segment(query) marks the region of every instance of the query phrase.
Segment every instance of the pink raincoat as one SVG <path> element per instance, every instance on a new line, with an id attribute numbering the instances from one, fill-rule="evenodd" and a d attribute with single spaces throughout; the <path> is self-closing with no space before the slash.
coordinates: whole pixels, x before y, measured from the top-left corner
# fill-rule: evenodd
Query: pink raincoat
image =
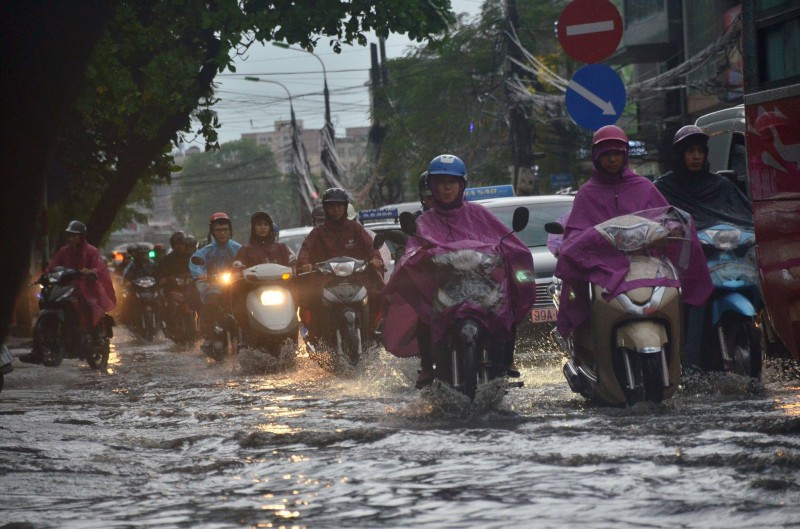
<path id="1" fill-rule="evenodd" d="M 438 206 L 424 213 L 416 220 L 418 236 L 409 237 L 405 252 L 383 292 L 385 321 L 383 338 L 386 349 L 394 355 L 404 357 L 420 354 L 416 338 L 416 325 L 418 320 L 430 326 L 434 344 L 442 339 L 448 326 L 455 320 L 470 317 L 480 321 L 495 340 L 506 341 L 512 338 L 512 325 L 522 320 L 528 313 L 535 300 L 535 284 L 531 251 L 513 234 L 505 238 L 498 248 L 498 243 L 510 230 L 485 208 L 464 201 L 460 207 L 445 209 Z M 434 265 L 434 261 L 450 260 L 463 264 L 480 262 L 477 273 L 456 268 L 458 277 L 441 275 L 445 268 Z"/>
<path id="2" fill-rule="evenodd" d="M 87 332 L 96 326 L 105 313 L 114 309 L 116 305 L 116 297 L 109 271 L 97 248 L 85 242 L 74 248 L 67 244 L 57 251 L 48 265 L 48 272 L 58 266 L 79 270 L 85 268 L 93 270 L 97 275 L 97 280 L 82 276 L 76 280 L 77 290 L 79 296 L 91 312 L 91 322 L 85 320 L 86 314 L 81 314 L 82 325 Z M 92 327 L 87 327 L 90 322 Z"/>

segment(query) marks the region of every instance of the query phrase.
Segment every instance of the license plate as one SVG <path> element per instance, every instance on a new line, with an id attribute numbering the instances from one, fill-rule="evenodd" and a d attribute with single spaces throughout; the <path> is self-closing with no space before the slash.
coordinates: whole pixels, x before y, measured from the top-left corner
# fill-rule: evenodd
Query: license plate
<path id="1" fill-rule="evenodd" d="M 546 307 L 548 308 L 536 309 L 532 309 L 531 314 L 531 319 L 533 323 L 548 323 L 546 322 L 554 323 L 557 318 L 557 312 L 555 307 Z"/>

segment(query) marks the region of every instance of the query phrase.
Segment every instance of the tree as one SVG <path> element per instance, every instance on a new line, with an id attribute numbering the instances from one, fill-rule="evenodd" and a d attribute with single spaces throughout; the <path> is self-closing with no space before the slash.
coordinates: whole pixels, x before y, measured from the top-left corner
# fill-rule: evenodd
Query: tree
<path id="1" fill-rule="evenodd" d="M 408 189 L 415 190 L 417 178 L 434 156 L 446 152 L 457 155 L 465 161 L 469 170 L 469 185 L 476 186 L 512 182 L 509 118 L 509 102 L 505 94 L 506 18 L 502 0 L 486 0 L 478 20 L 457 26 L 443 45 L 422 46 L 406 57 L 387 61 L 389 86 L 381 95 L 389 104 L 376 105 L 375 116 L 388 130 L 382 149 L 378 172 L 383 177 L 403 181 Z M 531 151 L 548 153 L 545 158 L 537 162 L 544 171 L 556 172 L 570 171 L 575 162 L 581 136 L 563 111 L 556 115 L 528 107 L 528 118 L 537 131 Z M 574 65 L 562 51 L 552 29 L 561 9 L 550 2 L 518 2 L 520 24 L 517 33 L 524 46 L 555 71 L 564 74 Z M 529 90 L 543 94 L 559 94 L 556 89 L 536 79 L 529 79 Z"/>
<path id="2" fill-rule="evenodd" d="M 297 203 L 293 199 L 294 183 L 280 173 L 271 150 L 265 146 L 259 146 L 248 140 L 224 143 L 218 150 L 193 155 L 187 159 L 174 195 L 174 213 L 180 219 L 186 219 L 187 229 L 201 239 L 207 235 L 209 216 L 218 211 L 226 212 L 231 218 L 234 225 L 235 238 L 241 242 L 246 241 L 250 228 L 250 216 L 257 211 L 267 211 L 276 223 L 282 226 L 289 226 L 297 217 Z"/>
<path id="3" fill-rule="evenodd" d="M 81 79 L 93 49 L 114 9 L 115 2 L 102 0 L 68 3 L 58 0 L 33 2 L 8 1 L 0 3 L 0 46 L 2 61 L 0 65 L 0 111 L 4 125 L 0 134 L 0 167 L 4 188 L 0 196 L 0 211 L 3 233 L 0 239 L 0 248 L 4 261 L 4 277 L 0 284 L 0 341 L 7 335 L 19 287 L 25 277 L 30 257 L 30 248 L 44 193 L 46 169 L 53 155 L 57 135 L 65 124 L 68 111 L 78 95 Z"/>
<path id="4" fill-rule="evenodd" d="M 0 335 L 5 335 L 16 293 L 28 261 L 31 240 L 43 193 L 47 163 L 53 158 L 55 137 L 60 137 L 57 157 L 76 179 L 98 178 L 102 192 L 94 204 L 87 204 L 89 240 L 97 244 L 108 231 L 139 180 L 155 177 L 169 178 L 170 143 L 191 132 L 192 115 L 202 124 L 198 132 L 212 148 L 216 145 L 213 82 L 216 73 L 233 68 L 232 59 L 255 41 L 282 41 L 312 50 L 323 37 L 337 51 L 343 42 L 365 44 L 367 30 L 384 37 L 391 31 L 408 34 L 411 39 L 425 40 L 444 30 L 452 19 L 449 0 L 325 0 L 321 9 L 320 2 L 298 2 L 291 0 L 125 0 L 87 1 L 76 4 L 47 0 L 38 3 L 2 2 L 3 82 L 3 175 L 16 183 L 13 192 L 3 193 L 5 226 L 14 225 L 16 231 L 2 242 L 12 272 L 3 285 L 0 307 Z M 82 83 L 80 115 L 67 116 Z M 72 147 L 70 141 L 85 134 L 84 141 Z M 94 48 L 90 67 L 85 67 Z M 63 124 L 73 128 L 64 132 Z"/>
<path id="5" fill-rule="evenodd" d="M 81 98 L 70 120 L 74 125 L 61 139 L 58 158 L 70 173 L 93 181 L 92 187 L 102 191 L 85 197 L 90 242 L 98 244 L 126 203 L 137 182 L 169 179 L 172 166 L 170 143 L 194 134 L 205 139 L 208 148 L 217 148 L 215 128 L 219 126 L 214 111 L 213 79 L 219 71 L 234 70 L 233 58 L 244 53 L 253 42 L 277 40 L 299 45 L 310 50 L 325 36 L 337 51 L 343 42 L 367 43 L 363 32 L 373 30 L 379 35 L 386 35 L 390 30 L 408 34 L 411 39 L 428 38 L 445 29 L 452 16 L 448 11 L 449 0 L 417 1 L 327 0 L 324 9 L 312 2 L 251 0 L 246 2 L 234 0 L 200 1 L 122 0 L 91 62 Z M 192 116 L 200 122 L 199 130 L 191 131 Z"/>

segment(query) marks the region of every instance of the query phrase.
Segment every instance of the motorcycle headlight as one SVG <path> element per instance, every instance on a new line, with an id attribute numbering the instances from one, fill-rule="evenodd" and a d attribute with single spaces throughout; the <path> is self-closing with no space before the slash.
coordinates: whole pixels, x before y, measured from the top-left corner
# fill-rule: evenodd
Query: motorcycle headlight
<path id="1" fill-rule="evenodd" d="M 333 266 L 333 270 L 335 275 L 341 277 L 346 277 L 352 275 L 354 271 L 355 267 L 355 262 L 343 262 L 341 263 L 337 263 Z"/>
<path id="2" fill-rule="evenodd" d="M 134 281 L 135 285 L 136 285 L 142 288 L 150 288 L 156 285 L 156 281 L 155 278 L 148 276 L 138 278 Z"/>
<path id="3" fill-rule="evenodd" d="M 707 232 L 711 238 L 715 248 L 722 250 L 731 250 L 739 246 L 742 232 L 737 228 L 732 229 L 720 230 L 707 230 Z"/>
<path id="4" fill-rule="evenodd" d="M 220 282 L 224 284 L 230 284 L 232 279 L 232 274 L 229 272 L 225 272 L 220 275 Z"/>
<path id="5" fill-rule="evenodd" d="M 285 303 L 285 294 L 280 290 L 267 290 L 262 292 L 260 298 L 262 305 L 267 306 L 279 305 Z"/>

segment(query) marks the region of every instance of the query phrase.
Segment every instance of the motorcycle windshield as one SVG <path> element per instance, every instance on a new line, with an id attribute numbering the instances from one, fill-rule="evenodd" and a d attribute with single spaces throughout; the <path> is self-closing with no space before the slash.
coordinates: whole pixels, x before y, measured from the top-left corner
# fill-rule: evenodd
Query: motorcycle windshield
<path id="1" fill-rule="evenodd" d="M 437 290 L 433 306 L 434 312 L 442 313 L 464 304 L 469 304 L 486 310 L 493 314 L 501 308 L 503 297 L 503 259 L 499 255 L 466 249 L 435 255 L 432 260 L 436 268 L 436 278 Z"/>
<path id="2" fill-rule="evenodd" d="M 719 224 L 701 231 L 697 234 L 703 245 L 712 280 L 715 286 L 755 286 L 758 281 L 758 270 L 755 251 L 755 239 L 754 232 L 746 227 L 740 227 L 730 224 Z"/>
<path id="3" fill-rule="evenodd" d="M 626 291 L 645 286 L 682 286 L 690 299 L 695 295 L 704 301 L 710 291 L 705 287 L 705 283 L 710 284 L 703 254 L 689 215 L 675 207 L 661 207 L 612 218 L 594 227 L 572 235 L 562 245 L 555 275 L 567 281 L 587 281 L 603 287 L 606 291 L 605 297 L 609 300 Z M 631 264 L 634 259 L 651 261 L 647 267 L 636 267 L 635 273 L 631 274 Z M 690 285 L 702 286 L 699 290 L 692 289 Z M 690 286 L 683 284 L 688 278 Z"/>

